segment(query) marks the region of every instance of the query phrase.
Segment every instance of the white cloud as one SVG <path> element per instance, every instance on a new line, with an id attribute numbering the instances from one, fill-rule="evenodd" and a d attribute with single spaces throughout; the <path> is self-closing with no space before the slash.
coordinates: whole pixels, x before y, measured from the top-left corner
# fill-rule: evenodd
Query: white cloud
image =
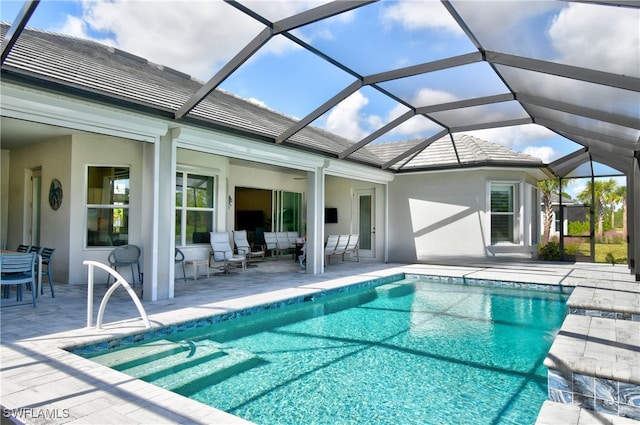
<path id="1" fill-rule="evenodd" d="M 564 189 L 564 192 L 568 193 L 574 199 L 576 199 L 578 195 L 586 189 L 586 181 L 588 180 L 582 179 L 575 180 L 568 180 Z"/>
<path id="2" fill-rule="evenodd" d="M 108 44 L 156 63 L 174 68 L 206 81 L 225 63 L 238 52 L 263 29 L 263 25 L 223 2 L 176 1 L 84 0 L 83 5 L 83 14 L 81 18 L 69 16 L 61 28 L 60 32 Z M 306 2 L 258 2 L 267 16 L 285 16 L 303 9 Z M 297 46 L 282 37 L 275 37 L 257 53 L 282 54 Z M 223 14 L 225 19 L 218 19 Z"/>
<path id="3" fill-rule="evenodd" d="M 489 129 L 467 132 L 467 134 L 495 143 L 511 148 L 519 148 L 526 147 L 540 141 L 549 140 L 556 136 L 549 130 L 541 126 L 533 124 L 524 125 Z"/>
<path id="4" fill-rule="evenodd" d="M 362 122 L 361 109 L 368 104 L 369 99 L 359 92 L 356 92 L 338 104 L 329 114 L 326 121 L 326 129 L 331 132 L 353 141 L 357 141 L 366 136 L 369 132 L 362 128 L 361 123 Z"/>
<path id="5" fill-rule="evenodd" d="M 417 93 L 414 98 L 411 102 L 414 105 L 435 105 L 443 103 L 447 103 L 459 100 L 458 97 L 453 94 L 452 93 L 440 90 L 436 90 L 429 88 L 421 88 Z"/>
<path id="6" fill-rule="evenodd" d="M 249 102 L 259 106 L 262 107 L 267 108 L 266 103 L 258 99 L 254 98 L 247 98 L 249 99 L 245 99 Z"/>
<path id="7" fill-rule="evenodd" d="M 432 29 L 441 30 L 458 35 L 464 35 L 461 29 L 449 13 L 440 2 L 434 1 L 405 1 L 403 2 L 393 2 L 391 6 L 386 8 L 383 13 L 383 18 L 393 23 L 398 23 L 409 30 Z"/>
<path id="8" fill-rule="evenodd" d="M 92 38 L 88 33 L 87 23 L 80 18 L 72 15 L 67 15 L 63 24 L 59 27 L 52 30 L 55 32 L 70 35 L 70 36 L 84 39 L 92 39 L 97 42 L 107 45 L 115 47 L 117 43 L 112 38 L 108 37 L 100 39 Z"/>
<path id="9" fill-rule="evenodd" d="M 549 30 L 549 35 L 554 46 L 561 55 L 561 61 L 574 65 L 597 69 L 605 69 L 610 72 L 627 75 L 640 76 L 640 11 L 635 9 L 598 6 L 575 3 L 569 5 L 560 12 L 554 20 Z"/>
<path id="10" fill-rule="evenodd" d="M 483 10 L 479 10 L 479 2 L 470 1 L 454 2 L 454 7 L 485 46 L 500 46 L 500 51 L 514 51 L 513 46 L 517 46 L 516 51 L 521 51 L 523 39 L 513 36 L 520 31 L 520 27 L 529 25 L 529 21 L 552 10 L 561 8 L 562 3 L 546 1 L 496 1 L 484 3 Z"/>
<path id="11" fill-rule="evenodd" d="M 522 151 L 525 153 L 541 159 L 545 163 L 549 163 L 553 161 L 556 157 L 556 153 L 552 147 L 546 146 L 528 146 Z"/>

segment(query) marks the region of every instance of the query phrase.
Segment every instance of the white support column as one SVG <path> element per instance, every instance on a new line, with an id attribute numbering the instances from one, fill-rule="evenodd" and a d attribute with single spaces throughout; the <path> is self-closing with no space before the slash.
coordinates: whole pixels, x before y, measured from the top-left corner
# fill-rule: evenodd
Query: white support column
<path id="1" fill-rule="evenodd" d="M 628 253 L 631 272 L 635 277 L 635 281 L 640 281 L 640 218 L 638 217 L 640 209 L 640 165 L 638 159 L 634 157 L 630 176 L 627 180 L 627 196 L 628 202 L 627 221 L 628 219 L 627 227 L 629 235 Z"/>
<path id="2" fill-rule="evenodd" d="M 158 300 L 158 257 L 157 244 L 158 238 L 159 184 L 158 180 L 159 174 L 159 156 L 160 144 L 158 139 L 154 144 L 145 143 L 143 149 L 143 190 L 142 201 L 144 206 L 141 210 L 144 217 L 142 221 L 143 225 L 142 233 L 143 241 L 143 253 L 140 260 L 143 274 L 143 295 L 144 299 L 154 301 Z"/>
<path id="3" fill-rule="evenodd" d="M 307 172 L 307 209 L 306 213 L 307 229 L 306 268 L 307 274 L 319 274 L 324 273 L 324 198 L 325 186 L 324 169 L 319 167 L 314 171 Z"/>

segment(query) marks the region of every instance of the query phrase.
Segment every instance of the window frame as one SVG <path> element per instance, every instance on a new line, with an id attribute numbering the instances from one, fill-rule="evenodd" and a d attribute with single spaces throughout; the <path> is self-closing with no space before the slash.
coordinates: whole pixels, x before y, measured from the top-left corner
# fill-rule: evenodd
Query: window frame
<path id="1" fill-rule="evenodd" d="M 131 189 L 132 185 L 131 180 L 132 168 L 130 164 L 86 164 L 85 169 L 84 198 L 83 196 L 84 210 L 84 218 L 85 222 L 84 227 L 83 244 L 85 249 L 111 249 L 119 244 L 112 244 L 89 245 L 89 225 L 91 220 L 89 212 L 92 209 L 109 209 L 112 211 L 118 209 L 128 210 L 128 218 L 127 222 L 131 223 L 131 217 L 129 213 L 131 210 Z M 127 204 L 114 202 L 109 204 L 97 203 L 89 203 L 90 168 L 111 168 L 115 169 L 120 168 L 128 170 L 128 187 Z M 127 244 L 130 236 L 129 226 L 127 227 Z"/>
<path id="2" fill-rule="evenodd" d="M 174 231 L 175 247 L 202 246 L 208 243 L 192 243 L 187 244 L 187 216 L 190 211 L 205 212 L 209 211 L 211 215 L 211 224 L 212 228 L 208 231 L 215 231 L 218 191 L 218 174 L 205 168 L 185 166 L 177 166 L 175 172 L 175 183 L 173 187 L 174 211 L 174 223 L 177 223 L 177 215 L 179 210 L 181 212 L 180 219 L 180 235 L 177 234 L 177 227 Z M 212 187 L 211 201 L 212 207 L 189 207 L 187 201 L 188 191 L 183 189 L 188 186 L 189 176 L 201 176 L 211 178 L 211 189 Z M 181 174 L 183 191 L 182 189 L 182 193 L 181 206 L 177 202 L 177 187 L 180 180 L 177 174 Z"/>
<path id="3" fill-rule="evenodd" d="M 521 198 L 523 190 L 522 186 L 522 182 L 518 181 L 508 180 L 503 181 L 499 180 L 487 181 L 487 239 L 489 242 L 489 246 L 512 245 L 520 245 L 522 240 L 521 229 L 521 214 L 523 201 Z M 513 203 L 511 212 L 494 212 L 492 209 L 492 196 L 494 186 L 510 186 L 513 190 Z M 492 237 L 493 231 L 493 215 L 498 216 L 510 216 L 513 218 L 512 225 L 512 241 L 498 241 L 494 242 Z"/>

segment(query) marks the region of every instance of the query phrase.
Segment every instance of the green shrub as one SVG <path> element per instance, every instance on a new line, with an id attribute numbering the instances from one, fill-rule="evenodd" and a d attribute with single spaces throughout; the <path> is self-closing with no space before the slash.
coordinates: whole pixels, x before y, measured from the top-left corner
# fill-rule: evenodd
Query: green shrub
<path id="1" fill-rule="evenodd" d="M 608 252 L 606 255 L 605 260 L 607 263 L 611 263 L 612 265 L 616 263 L 616 260 L 612 253 Z"/>
<path id="2" fill-rule="evenodd" d="M 538 245 L 538 258 L 547 261 L 560 261 L 560 254 L 559 245 L 554 242 L 550 242 L 543 246 Z"/>
<path id="3" fill-rule="evenodd" d="M 568 227 L 568 234 L 571 235 L 588 235 L 590 232 L 590 222 L 588 221 L 578 222 L 579 221 L 575 221 L 573 222 L 569 222 Z"/>
<path id="4" fill-rule="evenodd" d="M 565 243 L 564 248 L 564 250 L 565 254 L 572 255 L 577 255 L 580 250 L 580 244 L 578 243 Z"/>

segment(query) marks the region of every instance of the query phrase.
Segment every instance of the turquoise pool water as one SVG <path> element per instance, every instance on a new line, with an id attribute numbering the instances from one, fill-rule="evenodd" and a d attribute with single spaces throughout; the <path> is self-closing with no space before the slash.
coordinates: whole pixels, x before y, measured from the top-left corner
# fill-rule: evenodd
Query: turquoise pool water
<path id="1" fill-rule="evenodd" d="M 407 279 L 402 281 L 300 304 L 171 335 L 121 350 L 104 353 L 92 358 L 96 361 L 259 424 L 533 424 L 543 401 L 547 398 L 547 372 L 542 362 L 565 315 L 567 294 L 434 283 L 426 280 Z"/>

